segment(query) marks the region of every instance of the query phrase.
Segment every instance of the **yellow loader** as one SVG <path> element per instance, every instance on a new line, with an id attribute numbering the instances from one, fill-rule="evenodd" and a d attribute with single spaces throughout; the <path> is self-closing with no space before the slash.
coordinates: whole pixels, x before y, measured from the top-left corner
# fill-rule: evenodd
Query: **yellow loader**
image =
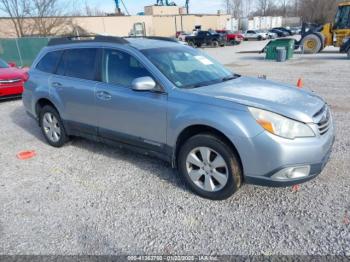
<path id="1" fill-rule="evenodd" d="M 303 26 L 302 37 L 297 46 L 300 46 L 305 53 L 314 54 L 322 51 L 325 47 L 330 46 L 340 47 L 347 42 L 350 37 L 350 1 L 345 2 L 338 3 L 338 8 L 334 23 L 328 23 L 318 27 L 312 28 L 306 32 L 305 30 L 305 26 Z"/>

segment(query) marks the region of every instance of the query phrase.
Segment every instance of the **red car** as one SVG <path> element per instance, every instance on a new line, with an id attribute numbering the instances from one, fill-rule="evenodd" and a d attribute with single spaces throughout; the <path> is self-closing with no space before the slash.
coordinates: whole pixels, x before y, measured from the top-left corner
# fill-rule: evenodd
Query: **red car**
<path id="1" fill-rule="evenodd" d="M 24 84 L 28 79 L 27 69 L 20 69 L 15 67 L 17 66 L 13 63 L 8 64 L 0 58 L 0 99 L 10 97 L 20 96 L 23 92 Z"/>
<path id="2" fill-rule="evenodd" d="M 231 44 L 233 45 L 237 45 L 244 41 L 244 36 L 242 34 L 231 32 L 233 31 L 227 30 L 216 30 L 217 33 L 221 34 L 226 36 L 226 41 Z"/>

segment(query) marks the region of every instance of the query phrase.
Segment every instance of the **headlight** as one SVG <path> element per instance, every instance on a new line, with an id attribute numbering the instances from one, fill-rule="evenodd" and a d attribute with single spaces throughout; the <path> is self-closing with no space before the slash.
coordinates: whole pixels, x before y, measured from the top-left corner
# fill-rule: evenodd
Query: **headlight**
<path id="1" fill-rule="evenodd" d="M 285 117 L 271 112 L 260 109 L 249 107 L 248 109 L 256 120 L 259 125 L 267 131 L 273 134 L 284 138 L 293 139 L 299 137 L 314 137 L 315 135 L 313 131 L 309 126 L 305 124 Z"/>

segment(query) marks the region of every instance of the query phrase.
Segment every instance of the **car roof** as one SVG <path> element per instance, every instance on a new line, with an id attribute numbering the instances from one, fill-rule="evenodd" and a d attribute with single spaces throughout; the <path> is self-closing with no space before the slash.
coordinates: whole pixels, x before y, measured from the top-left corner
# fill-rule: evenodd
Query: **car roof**
<path id="1" fill-rule="evenodd" d="M 135 48 L 140 50 L 158 48 L 177 47 L 181 44 L 176 41 L 160 40 L 156 39 L 138 38 L 125 38 L 129 43 L 129 45 Z"/>
<path id="2" fill-rule="evenodd" d="M 54 50 L 74 48 L 85 47 L 104 47 L 127 46 L 132 47 L 139 50 L 143 50 L 147 49 L 158 48 L 177 47 L 181 44 L 175 39 L 163 37 L 128 37 L 124 38 L 120 37 L 110 37 L 98 36 L 98 38 L 92 39 L 84 39 L 60 38 L 52 39 L 49 43 L 47 49 L 50 50 Z"/>

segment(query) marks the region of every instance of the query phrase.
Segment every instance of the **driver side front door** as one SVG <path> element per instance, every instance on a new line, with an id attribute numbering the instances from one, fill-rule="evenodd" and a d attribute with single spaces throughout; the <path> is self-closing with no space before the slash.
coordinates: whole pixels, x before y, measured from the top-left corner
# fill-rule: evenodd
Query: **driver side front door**
<path id="1" fill-rule="evenodd" d="M 166 149 L 167 115 L 167 94 L 164 92 L 142 91 L 133 91 L 130 85 L 135 78 L 149 76 L 154 78 L 149 72 L 135 57 L 124 51 L 113 49 L 104 49 L 102 53 L 101 78 L 102 81 L 96 85 L 95 92 L 95 96 L 98 119 L 98 131 L 100 136 L 109 140 L 119 142 L 155 152 L 164 152 Z"/>

